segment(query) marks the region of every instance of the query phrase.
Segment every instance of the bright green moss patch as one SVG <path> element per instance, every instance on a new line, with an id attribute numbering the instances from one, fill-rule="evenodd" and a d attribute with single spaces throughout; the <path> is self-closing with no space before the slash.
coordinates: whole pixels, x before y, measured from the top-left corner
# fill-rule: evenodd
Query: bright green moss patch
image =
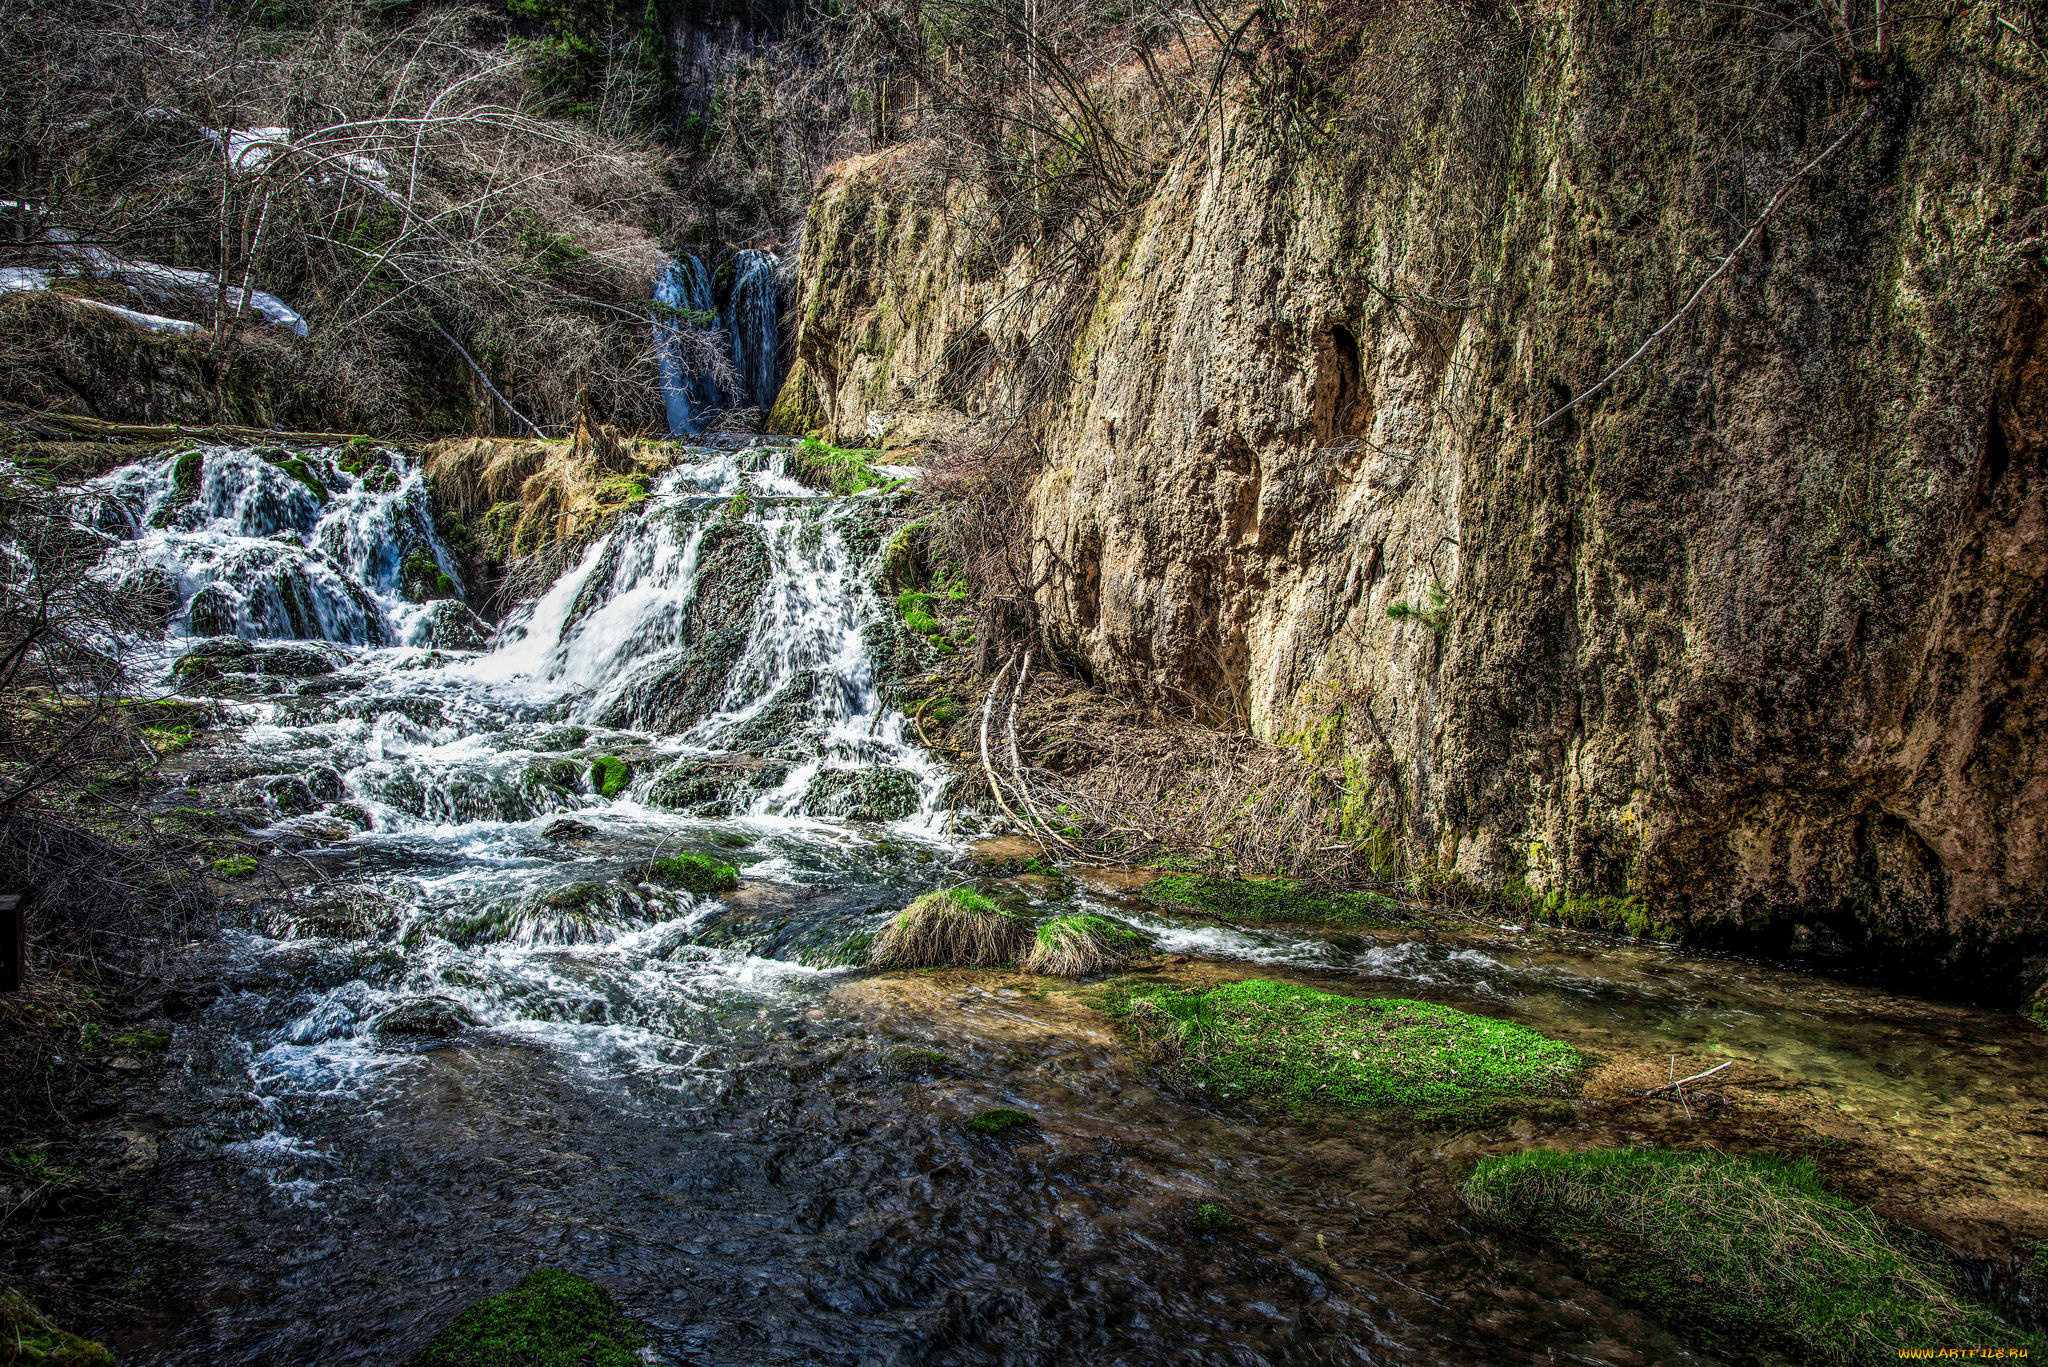
<path id="1" fill-rule="evenodd" d="M 258 870 L 258 861 L 254 856 L 243 855 L 215 860 L 212 864 L 213 871 L 217 876 L 227 879 L 242 879 L 253 875 Z"/>
<path id="2" fill-rule="evenodd" d="M 52 1326 L 25 1300 L 11 1292 L 0 1291 L 0 1363 L 19 1364 L 23 1367 L 110 1367 L 114 1360 L 105 1347 Z"/>
<path id="3" fill-rule="evenodd" d="M 452 577 L 443 570 L 431 552 L 424 547 L 415 547 L 403 560 L 400 573 L 401 589 L 405 597 L 414 602 L 428 602 L 454 598 L 457 592 L 457 587 Z"/>
<path id="4" fill-rule="evenodd" d="M 994 1108 L 978 1114 L 968 1122 L 968 1128 L 975 1133 L 997 1135 L 1031 1124 L 1031 1117 L 1025 1113 L 1011 1108 Z"/>
<path id="5" fill-rule="evenodd" d="M 890 484 L 889 478 L 873 468 L 873 458 L 881 455 L 881 451 L 841 448 L 812 437 L 807 437 L 786 458 L 785 469 L 789 476 L 813 489 L 843 496 Z"/>
<path id="6" fill-rule="evenodd" d="M 736 867 L 702 853 L 657 857 L 650 862 L 647 872 L 648 881 L 679 887 L 699 896 L 734 891 L 738 886 L 738 873 Z"/>
<path id="7" fill-rule="evenodd" d="M 1214 1233 L 1226 1230 L 1238 1224 L 1238 1218 L 1225 1207 L 1214 1203 L 1198 1203 L 1189 1223 L 1192 1229 L 1199 1233 Z"/>
<path id="8" fill-rule="evenodd" d="M 1168 873 L 1145 886 L 1144 895 L 1152 900 L 1189 907 L 1213 916 L 1248 925 L 1281 924 L 1327 924 L 1358 927 L 1386 927 L 1407 920 L 1405 909 L 1390 899 L 1364 893 L 1314 892 L 1285 880 L 1247 881 Z"/>
<path id="9" fill-rule="evenodd" d="M 640 1351 L 648 1338 L 601 1287 L 574 1274 L 552 1269 L 531 1273 L 509 1292 L 474 1304 L 409 1360 L 405 1367 L 641 1367 Z"/>
<path id="10" fill-rule="evenodd" d="M 189 499 L 197 496 L 202 487 L 204 470 L 204 453 L 195 450 L 185 452 L 178 457 L 173 467 L 173 484 L 177 495 L 182 499 Z"/>
<path id="11" fill-rule="evenodd" d="M 592 763 L 590 771 L 590 781 L 593 788 L 602 796 L 608 799 L 615 798 L 625 791 L 630 781 L 631 773 L 630 767 L 622 760 L 611 754 L 599 758 Z"/>
<path id="12" fill-rule="evenodd" d="M 1810 1163 L 1774 1157 L 1624 1148 L 1571 1154 L 1536 1149 L 1482 1161 L 1464 1181 L 1464 1196 L 1480 1215 L 1556 1246 L 1577 1260 L 1596 1283 L 1715 1346 L 1745 1357 L 1764 1347 L 1801 1362 L 1850 1364 L 1896 1359 L 1901 1347 L 2042 1346 L 1969 1299 L 1955 1273 L 1922 1252 L 1866 1209 L 1824 1189 Z"/>
<path id="13" fill-rule="evenodd" d="M 1251 979 L 1200 992 L 1167 988 L 1132 990 L 1110 998 L 1107 1007 L 1170 1060 L 1229 1097 L 1256 1095 L 1283 1103 L 1361 1109 L 1397 1108 L 1444 1119 L 1468 1117 L 1499 1105 L 1565 1093 L 1586 1062 L 1578 1050 L 1520 1026 L 1438 1005 L 1402 999 L 1356 999 L 1277 981 Z"/>
<path id="14" fill-rule="evenodd" d="M 1099 915 L 1083 914 L 1052 918 L 1037 926 L 1032 947 L 1019 966 L 1026 972 L 1055 976 L 1080 977 L 1108 971 L 1155 950 L 1154 938 L 1126 924 Z"/>

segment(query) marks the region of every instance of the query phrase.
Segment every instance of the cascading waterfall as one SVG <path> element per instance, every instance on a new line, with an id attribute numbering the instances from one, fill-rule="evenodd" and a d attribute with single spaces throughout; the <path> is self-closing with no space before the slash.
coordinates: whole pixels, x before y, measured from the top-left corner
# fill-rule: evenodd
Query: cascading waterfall
<path id="1" fill-rule="evenodd" d="M 457 564 L 435 530 L 422 475 L 404 453 L 388 448 L 335 448 L 287 453 L 281 449 L 204 446 L 120 469 L 85 486 L 83 514 L 101 531 L 121 538 L 104 560 L 101 572 L 128 583 L 147 582 L 174 592 L 179 604 L 171 628 L 191 636 L 318 640 L 351 645 L 477 645 L 488 632 L 464 606 Z"/>
<path id="2" fill-rule="evenodd" d="M 728 283 L 719 288 L 701 260 L 692 254 L 670 261 L 654 286 L 654 300 L 660 308 L 655 324 L 654 340 L 669 430 L 676 437 L 700 433 L 716 409 L 770 408 L 780 387 L 778 258 L 771 252 L 749 249 L 736 253 L 718 272 Z M 684 327 L 702 327 L 714 319 L 722 332 L 732 360 L 735 384 L 727 390 L 689 362 L 682 334 Z"/>

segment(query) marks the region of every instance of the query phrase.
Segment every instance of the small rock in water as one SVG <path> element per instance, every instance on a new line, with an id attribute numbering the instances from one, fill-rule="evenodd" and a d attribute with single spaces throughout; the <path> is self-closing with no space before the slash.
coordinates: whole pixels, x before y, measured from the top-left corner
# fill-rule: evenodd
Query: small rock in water
<path id="1" fill-rule="evenodd" d="M 575 843 L 603 839 L 603 832 L 591 825 L 565 817 L 551 823 L 541 832 L 546 839 L 559 843 Z"/>
<path id="2" fill-rule="evenodd" d="M 480 1026 L 481 1022 L 465 1007 L 451 999 L 438 997 L 424 997 L 404 1000 L 378 1018 L 372 1027 L 380 1038 L 446 1038 Z"/>

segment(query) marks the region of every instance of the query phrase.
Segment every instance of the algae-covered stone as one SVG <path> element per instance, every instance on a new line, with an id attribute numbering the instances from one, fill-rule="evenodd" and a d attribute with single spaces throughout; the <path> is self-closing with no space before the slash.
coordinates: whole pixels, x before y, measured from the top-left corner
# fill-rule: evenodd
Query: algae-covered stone
<path id="1" fill-rule="evenodd" d="M 813 777 L 796 809 L 802 814 L 861 822 L 883 822 L 900 820 L 917 812 L 921 796 L 915 776 L 905 770 L 885 765 L 858 769 L 822 769 Z"/>
<path id="2" fill-rule="evenodd" d="M 738 887 L 738 873 L 735 867 L 708 855 L 688 853 L 678 855 L 657 857 L 649 862 L 646 875 L 649 882 L 678 887 L 700 896 L 733 891 Z"/>
<path id="3" fill-rule="evenodd" d="M 1229 1097 L 1256 1095 L 1281 1103 L 1367 1110 L 1401 1109 L 1424 1117 L 1471 1116 L 1497 1106 L 1565 1095 L 1588 1061 L 1576 1048 L 1509 1022 L 1420 1001 L 1350 997 L 1271 980 L 1250 979 L 1202 991 L 1156 988 L 1131 991 L 1112 1001 L 1111 1010 L 1172 1061 Z"/>
<path id="4" fill-rule="evenodd" d="M 1592 1281 L 1745 1361 L 1763 1352 L 1802 1362 L 1854 1363 L 1898 1360 L 1907 1349 L 1969 1346 L 2041 1351 L 2042 1339 L 2005 1323 L 1974 1301 L 1960 1276 L 1868 1210 L 1826 1189 L 1810 1163 L 1764 1154 L 1740 1155 L 1636 1148 L 1568 1153 L 1539 1149 L 1482 1160 L 1462 1184 L 1465 1198 L 1483 1217 L 1556 1247 L 1580 1264 Z"/>
<path id="5" fill-rule="evenodd" d="M 53 1326 L 39 1314 L 29 1302 L 12 1292 L 0 1290 L 0 1362 L 28 1367 L 112 1367 L 114 1359 L 103 1346 Z"/>
<path id="6" fill-rule="evenodd" d="M 395 1038 L 446 1038 L 477 1027 L 482 1023 L 462 1004 L 446 997 L 421 997 L 402 1000 L 376 1019 L 372 1027 L 377 1036 Z"/>
<path id="7" fill-rule="evenodd" d="M 202 587 L 193 594 L 186 607 L 187 628 L 192 635 L 199 637 L 226 637 L 235 634 L 240 607 L 239 601 L 228 589 L 213 583 Z"/>
<path id="8" fill-rule="evenodd" d="M 481 651 L 488 647 L 494 630 L 465 604 L 454 598 L 445 598 L 431 603 L 408 634 L 408 644 L 446 650 Z"/>
<path id="9" fill-rule="evenodd" d="M 466 1310 L 406 1362 L 404 1367 L 645 1367 L 640 1350 L 647 1345 L 647 1335 L 599 1285 L 565 1271 L 545 1269 L 527 1275 L 509 1292 L 478 1302 Z"/>

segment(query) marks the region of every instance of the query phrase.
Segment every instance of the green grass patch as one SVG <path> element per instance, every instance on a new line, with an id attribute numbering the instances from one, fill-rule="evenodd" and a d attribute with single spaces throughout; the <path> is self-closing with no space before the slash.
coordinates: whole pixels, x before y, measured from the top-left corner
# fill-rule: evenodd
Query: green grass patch
<path id="1" fill-rule="evenodd" d="M 1218 1233 L 1231 1228 L 1239 1223 L 1238 1218 L 1225 1207 L 1218 1204 L 1205 1202 L 1198 1204 L 1189 1222 L 1191 1228 L 1197 1233 Z"/>
<path id="2" fill-rule="evenodd" d="M 981 1112 L 968 1122 L 967 1127 L 972 1132 L 988 1135 L 1000 1135 L 1029 1125 L 1033 1122 L 1028 1114 L 1012 1108 L 995 1108 Z"/>
<path id="3" fill-rule="evenodd" d="M 882 454 L 879 450 L 842 448 L 807 436 L 786 458 L 785 469 L 791 478 L 819 491 L 844 496 L 887 486 L 891 480 L 873 468 L 873 460 Z"/>
<path id="4" fill-rule="evenodd" d="M 2041 1338 L 2015 1329 L 1969 1298 L 1954 1270 L 1912 1236 L 1889 1226 L 1868 1210 L 1825 1189 L 1810 1163 L 1777 1157 L 1632 1148 L 1574 1153 L 1534 1150 L 1483 1160 L 1463 1182 L 1465 1198 L 1483 1217 L 1559 1247 L 1579 1263 L 1592 1281 L 1715 1347 L 1746 1359 L 1762 1347 L 1801 1362 L 1844 1364 L 1895 1360 L 1901 1348 L 1959 1346 L 2043 1347 Z"/>
<path id="5" fill-rule="evenodd" d="M 1391 927 L 1408 919 L 1406 911 L 1398 902 L 1374 894 L 1312 891 L 1288 880 L 1234 880 L 1185 874 L 1165 874 L 1145 886 L 1142 895 L 1152 900 L 1191 908 L 1209 915 L 1247 925 L 1290 924 L 1322 924 L 1361 928 Z"/>
<path id="6" fill-rule="evenodd" d="M 711 856 L 693 853 L 658 857 L 650 861 L 647 870 L 647 881 L 682 888 L 696 895 L 708 895 L 736 890 L 740 881 L 735 867 Z"/>
<path id="7" fill-rule="evenodd" d="M 244 879 L 254 875 L 259 866 L 258 861 L 254 856 L 242 855 L 213 860 L 212 865 L 213 872 L 219 877 L 232 880 Z"/>
<path id="8" fill-rule="evenodd" d="M 1363 1110 L 1402 1110 L 1424 1120 L 1470 1120 L 1503 1107 L 1566 1093 L 1588 1060 L 1578 1050 L 1518 1025 L 1426 1002 L 1346 997 L 1278 981 L 1251 979 L 1203 991 L 1134 988 L 1111 996 L 1104 1005 L 1170 1062 L 1213 1086 L 1226 1098 L 1254 1095 L 1285 1104 Z"/>
<path id="9" fill-rule="evenodd" d="M 1131 960 L 1153 952 L 1157 944 L 1153 937 L 1119 921 L 1091 913 L 1050 918 L 1037 926 L 1032 947 L 1020 964 L 1023 971 L 1051 976 L 1083 977 L 1119 968 Z"/>
<path id="10" fill-rule="evenodd" d="M 640 1349 L 648 1343 L 644 1332 L 599 1285 L 567 1272 L 548 1269 L 528 1274 L 513 1290 L 473 1305 L 406 1362 L 406 1367 L 641 1367 Z"/>
<path id="11" fill-rule="evenodd" d="M 590 784 L 598 794 L 607 799 L 614 799 L 626 790 L 631 778 L 631 769 L 624 761 L 613 755 L 605 755 L 594 761 L 590 769 Z"/>

